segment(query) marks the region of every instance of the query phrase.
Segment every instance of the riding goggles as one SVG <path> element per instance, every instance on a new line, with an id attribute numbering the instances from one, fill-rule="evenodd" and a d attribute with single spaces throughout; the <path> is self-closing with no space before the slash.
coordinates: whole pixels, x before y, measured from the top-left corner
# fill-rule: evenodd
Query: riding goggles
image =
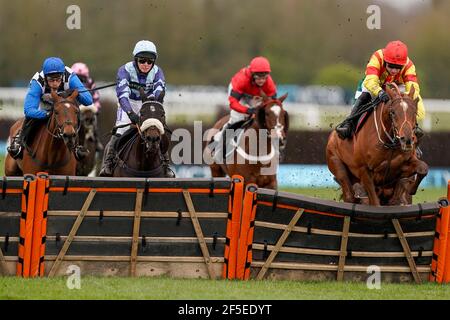
<path id="1" fill-rule="evenodd" d="M 253 73 L 253 76 L 256 78 L 267 78 L 269 74 L 270 73 L 264 72 L 260 72 L 256 73 Z"/>
<path id="2" fill-rule="evenodd" d="M 60 73 L 52 73 L 54 74 L 49 74 L 46 76 L 46 80 L 49 82 L 56 81 L 61 81 L 62 79 L 62 74 Z"/>
<path id="3" fill-rule="evenodd" d="M 392 69 L 402 69 L 403 67 L 403 65 L 399 65 L 395 64 L 386 63 L 386 66 Z"/>
<path id="4" fill-rule="evenodd" d="M 147 58 L 143 58 L 139 57 L 141 58 L 137 58 L 137 62 L 140 64 L 144 64 L 146 63 L 150 65 L 150 64 L 154 64 L 155 60 L 153 59 Z"/>

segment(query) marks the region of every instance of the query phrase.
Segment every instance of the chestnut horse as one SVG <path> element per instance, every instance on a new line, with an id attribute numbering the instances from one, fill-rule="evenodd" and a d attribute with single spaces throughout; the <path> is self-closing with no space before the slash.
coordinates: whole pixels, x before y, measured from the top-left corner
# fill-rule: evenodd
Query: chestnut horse
<path id="1" fill-rule="evenodd" d="M 386 91 L 391 98 L 389 102 L 378 104 L 368 117 L 364 125 L 352 138 L 344 140 L 340 139 L 335 130 L 330 134 L 326 150 L 327 165 L 342 188 L 344 201 L 355 203 L 360 202 L 355 195 L 354 187 L 360 185 L 367 194 L 368 202 L 363 203 L 373 205 L 401 205 L 410 204 L 411 196 L 415 194 L 420 183 L 429 171 L 426 163 L 418 159 L 415 152 L 417 141 L 414 131 L 416 123 L 417 99 L 413 101 L 414 91 L 414 86 L 408 95 L 400 93 L 395 83 L 393 89 L 387 87 Z"/>
<path id="2" fill-rule="evenodd" d="M 14 160 L 8 153 L 5 160 L 5 175 L 10 176 L 20 176 L 24 174 L 36 174 L 37 172 L 44 171 L 54 175 L 75 175 L 76 167 L 77 162 L 74 155 L 74 149 L 77 145 L 77 137 L 79 126 L 79 115 L 80 111 L 76 99 L 78 92 L 76 89 L 67 99 L 60 96 L 52 90 L 51 95 L 54 105 L 50 108 L 51 113 L 46 123 L 44 119 L 41 124 L 36 124 L 26 139 L 24 143 L 23 159 Z M 24 119 L 20 119 L 11 127 L 9 139 L 15 136 L 22 126 Z"/>
<path id="3" fill-rule="evenodd" d="M 165 112 L 163 106 L 160 102 L 151 100 L 144 101 L 140 111 L 140 122 L 139 126 L 133 126 L 118 139 L 116 166 L 113 172 L 113 177 L 163 177 L 162 156 L 168 149 L 170 141 L 166 133 L 165 118 Z"/>
<path id="4" fill-rule="evenodd" d="M 279 161 L 280 153 L 285 147 L 288 125 L 288 115 L 282 105 L 287 96 L 287 93 L 278 99 L 274 99 L 263 96 L 263 99 L 251 121 L 242 129 L 236 131 L 243 130 L 243 137 L 242 141 L 235 149 L 232 153 L 232 159 L 227 158 L 222 161 L 217 161 L 217 157 L 209 153 L 212 151 L 208 145 L 206 150 L 206 155 L 211 157 L 210 164 L 211 173 L 213 177 L 222 177 L 226 175 L 231 176 L 236 174 L 242 176 L 246 184 L 254 183 L 261 187 L 273 189 L 277 189 L 277 177 L 276 173 Z M 212 135 L 220 131 L 229 119 L 228 115 L 219 120 L 209 132 L 208 144 L 212 141 Z M 259 152 L 255 150 L 255 146 L 259 146 Z M 254 139 L 250 139 L 253 135 Z"/>

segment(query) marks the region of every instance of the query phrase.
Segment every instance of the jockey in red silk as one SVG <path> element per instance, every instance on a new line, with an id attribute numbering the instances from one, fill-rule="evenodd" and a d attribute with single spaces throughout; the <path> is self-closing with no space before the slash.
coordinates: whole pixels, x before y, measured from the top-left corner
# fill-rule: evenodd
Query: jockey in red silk
<path id="1" fill-rule="evenodd" d="M 80 111 L 82 112 L 85 110 L 89 109 L 93 111 L 95 115 L 94 122 L 94 135 L 96 143 L 96 151 L 102 151 L 104 148 L 99 138 L 98 128 L 97 121 L 101 108 L 99 92 L 96 90 L 91 92 L 92 98 L 94 103 L 88 106 L 80 105 Z M 90 72 L 88 67 L 85 63 L 81 62 L 76 62 L 78 63 L 73 64 L 71 68 L 72 70 L 78 77 L 87 89 L 91 90 L 96 88 L 96 84 L 94 80 L 90 75 Z"/>
<path id="2" fill-rule="evenodd" d="M 255 57 L 250 63 L 250 65 L 243 68 L 234 75 L 229 86 L 229 104 L 231 109 L 229 122 L 225 128 L 229 127 L 233 124 L 247 119 L 256 112 L 257 105 L 262 101 L 261 90 L 263 91 L 266 96 L 276 98 L 276 86 L 271 76 L 270 75 L 271 69 L 269 61 L 263 57 Z"/>
<path id="3" fill-rule="evenodd" d="M 417 113 L 417 121 L 423 120 L 425 116 L 425 110 L 423 101 L 420 95 L 420 89 L 414 64 L 408 56 L 408 48 L 402 41 L 390 41 L 385 48 L 375 51 L 372 55 L 367 65 L 365 73 L 365 77 L 359 85 L 355 98 L 356 98 L 355 104 L 349 116 L 350 117 L 358 113 L 361 108 L 373 99 L 377 97 L 383 102 L 388 102 L 390 98 L 384 90 L 387 83 L 396 83 L 400 89 L 407 93 L 414 87 L 414 98 L 418 98 Z M 344 139 L 352 137 L 355 126 L 358 119 L 346 119 L 344 122 L 337 126 L 336 130 L 340 138 Z M 415 133 L 418 139 L 423 135 L 422 130 L 416 125 Z"/>

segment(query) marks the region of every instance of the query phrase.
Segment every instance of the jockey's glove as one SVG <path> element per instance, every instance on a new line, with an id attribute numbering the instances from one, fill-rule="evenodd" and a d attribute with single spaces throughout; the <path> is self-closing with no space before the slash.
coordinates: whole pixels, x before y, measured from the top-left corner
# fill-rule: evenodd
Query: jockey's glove
<path id="1" fill-rule="evenodd" d="M 256 108 L 249 107 L 248 109 L 247 107 L 247 114 L 250 114 L 251 115 L 256 113 L 258 109 Z"/>
<path id="2" fill-rule="evenodd" d="M 391 99 L 390 98 L 389 96 L 385 91 L 381 90 L 378 95 L 378 96 L 381 101 L 386 103 L 387 102 Z"/>
<path id="3" fill-rule="evenodd" d="M 139 116 L 135 113 L 136 112 L 130 111 L 128 112 L 127 113 L 127 114 L 130 120 L 133 124 L 138 124 L 140 119 L 139 120 Z"/>
<path id="4" fill-rule="evenodd" d="M 53 100 L 51 96 L 51 94 L 47 93 L 45 94 L 43 94 L 41 98 L 41 101 L 48 104 L 53 104 Z"/>

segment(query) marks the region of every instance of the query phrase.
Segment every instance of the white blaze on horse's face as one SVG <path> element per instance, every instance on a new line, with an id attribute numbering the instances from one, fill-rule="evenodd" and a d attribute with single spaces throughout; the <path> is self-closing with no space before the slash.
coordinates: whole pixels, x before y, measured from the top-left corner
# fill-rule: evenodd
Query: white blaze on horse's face
<path id="1" fill-rule="evenodd" d="M 68 109 L 70 109 L 71 105 L 68 103 L 64 103 L 64 106 Z"/>
<path id="2" fill-rule="evenodd" d="M 405 114 L 408 109 L 408 105 L 405 101 L 401 101 L 401 102 L 400 104 L 403 109 L 404 113 L 405 111 Z"/>
<path id="3" fill-rule="evenodd" d="M 277 105 L 275 105 L 271 107 L 271 111 L 275 114 L 276 118 L 276 125 L 274 128 L 277 138 L 282 139 L 283 139 L 283 131 L 284 127 L 280 122 L 281 107 Z"/>

